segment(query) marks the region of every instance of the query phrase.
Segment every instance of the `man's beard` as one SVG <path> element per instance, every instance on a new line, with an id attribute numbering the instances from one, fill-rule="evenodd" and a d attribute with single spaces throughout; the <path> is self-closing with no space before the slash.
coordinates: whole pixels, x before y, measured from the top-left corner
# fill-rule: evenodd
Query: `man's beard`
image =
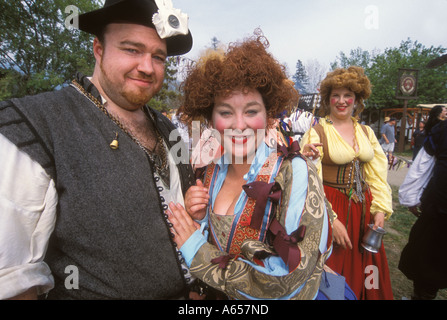
<path id="1" fill-rule="evenodd" d="M 146 104 L 153 96 L 151 91 L 147 90 L 137 89 L 132 91 L 126 90 L 125 86 L 121 86 L 112 81 L 108 73 L 104 67 L 101 60 L 100 66 L 103 76 L 103 80 L 104 84 L 102 86 L 103 90 L 107 90 L 106 94 L 113 100 L 112 96 L 117 95 L 117 94 L 122 97 L 130 104 L 136 106 L 142 106 Z"/>

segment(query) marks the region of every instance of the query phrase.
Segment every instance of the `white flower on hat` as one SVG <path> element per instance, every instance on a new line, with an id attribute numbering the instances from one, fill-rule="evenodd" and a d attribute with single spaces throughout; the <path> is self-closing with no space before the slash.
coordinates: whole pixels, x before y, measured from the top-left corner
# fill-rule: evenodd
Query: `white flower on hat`
<path id="1" fill-rule="evenodd" d="M 156 5 L 159 9 L 158 12 L 153 15 L 152 21 L 156 29 L 159 36 L 163 39 L 174 36 L 179 35 L 187 35 L 189 31 L 188 30 L 188 18 L 187 14 L 183 13 L 178 9 L 173 8 L 172 0 L 155 0 Z"/>

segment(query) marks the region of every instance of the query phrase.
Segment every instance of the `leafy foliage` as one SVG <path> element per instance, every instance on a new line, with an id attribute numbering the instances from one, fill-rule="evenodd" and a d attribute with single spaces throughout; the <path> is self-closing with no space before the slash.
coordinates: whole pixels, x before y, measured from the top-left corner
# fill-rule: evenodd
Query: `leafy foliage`
<path id="1" fill-rule="evenodd" d="M 399 47 L 386 49 L 381 53 L 364 51 L 360 48 L 351 51 L 349 56 L 341 52 L 335 61 L 331 65 L 332 70 L 338 67 L 346 68 L 351 65 L 355 65 L 363 67 L 373 86 L 373 92 L 366 105 L 368 107 L 376 107 L 380 108 L 389 107 L 394 107 L 402 104 L 402 101 L 395 99 L 399 68 L 419 69 L 418 94 L 418 100 L 409 100 L 409 107 L 419 104 L 444 103 L 447 101 L 447 64 L 431 69 L 427 68 L 427 64 L 433 59 L 445 54 L 446 49 L 441 47 L 426 47 L 417 41 L 408 40 L 402 41 Z"/>
<path id="2" fill-rule="evenodd" d="M 24 0 L 18 1 L 0 0 L 0 55 L 0 101 L 15 97 L 20 97 L 53 90 L 70 82 L 77 71 L 87 74 L 92 74 L 95 62 L 92 49 L 93 36 L 70 27 L 76 21 L 71 19 L 75 14 L 74 9 L 81 13 L 88 12 L 100 8 L 103 1 L 95 0 L 77 0 L 74 8 L 72 0 Z M 167 60 L 165 72 L 165 81 L 162 89 L 150 103 L 156 110 L 167 111 L 173 107 L 178 107 L 179 94 L 175 84 L 178 63 L 174 57 Z"/>
<path id="3" fill-rule="evenodd" d="M 308 86 L 309 84 L 309 80 L 308 75 L 306 69 L 301 60 L 298 60 L 297 64 L 296 65 L 296 72 L 294 76 L 293 74 L 293 80 L 295 83 L 295 87 L 301 94 L 305 94 Z"/>
<path id="4" fill-rule="evenodd" d="M 179 92 L 177 83 L 176 79 L 177 73 L 178 62 L 176 57 L 170 57 L 167 61 L 165 67 L 165 73 L 163 86 L 159 93 L 149 102 L 149 106 L 157 110 L 169 112 L 172 109 L 178 109 L 180 106 L 180 100 L 181 96 Z"/>
<path id="5" fill-rule="evenodd" d="M 64 12 L 73 2 L 69 0 L 26 0 L 16 1 L 0 0 L 0 40 L 0 61 L 1 75 L 0 100 L 52 90 L 65 81 L 72 79 L 76 71 L 91 73 L 94 63 L 91 46 L 91 35 L 64 26 L 69 13 Z M 99 1 L 81 0 L 76 3 L 81 13 L 101 7 Z"/>

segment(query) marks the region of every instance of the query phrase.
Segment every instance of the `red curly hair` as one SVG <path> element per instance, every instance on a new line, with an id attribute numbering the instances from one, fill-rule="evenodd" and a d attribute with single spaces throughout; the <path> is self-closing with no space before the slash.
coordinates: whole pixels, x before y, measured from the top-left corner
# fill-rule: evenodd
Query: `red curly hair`
<path id="1" fill-rule="evenodd" d="M 271 125 L 278 114 L 285 110 L 289 111 L 298 103 L 299 95 L 292 82 L 287 78 L 284 66 L 280 65 L 266 50 L 270 45 L 258 28 L 253 36 L 240 43 L 231 43 L 227 51 L 209 51 L 195 64 L 187 72 L 187 76 L 181 87 L 184 95 L 184 101 L 182 106 L 179 110 L 182 116 L 182 120 L 189 125 L 195 120 L 203 121 L 209 126 L 216 97 L 228 97 L 233 91 L 255 89 L 261 94 L 267 111 L 267 117 Z"/>
<path id="2" fill-rule="evenodd" d="M 357 117 L 364 109 L 364 100 L 368 99 L 372 92 L 371 88 L 372 88 L 371 84 L 368 78 L 365 74 L 363 68 L 356 66 L 352 66 L 347 69 L 340 68 L 328 73 L 325 79 L 321 82 L 320 86 L 321 104 L 320 115 L 323 116 L 329 115 L 330 111 L 330 96 L 333 89 L 346 88 L 355 93 L 357 107 L 355 108 L 354 117 Z"/>

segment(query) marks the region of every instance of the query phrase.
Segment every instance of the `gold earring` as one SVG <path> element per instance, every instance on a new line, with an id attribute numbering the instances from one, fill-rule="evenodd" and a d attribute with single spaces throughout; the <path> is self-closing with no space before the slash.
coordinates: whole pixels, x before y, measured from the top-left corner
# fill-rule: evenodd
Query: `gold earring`
<path id="1" fill-rule="evenodd" d="M 116 136 L 114 140 L 110 143 L 110 148 L 114 150 L 118 149 L 119 145 L 118 140 L 118 134 L 116 131 Z"/>

